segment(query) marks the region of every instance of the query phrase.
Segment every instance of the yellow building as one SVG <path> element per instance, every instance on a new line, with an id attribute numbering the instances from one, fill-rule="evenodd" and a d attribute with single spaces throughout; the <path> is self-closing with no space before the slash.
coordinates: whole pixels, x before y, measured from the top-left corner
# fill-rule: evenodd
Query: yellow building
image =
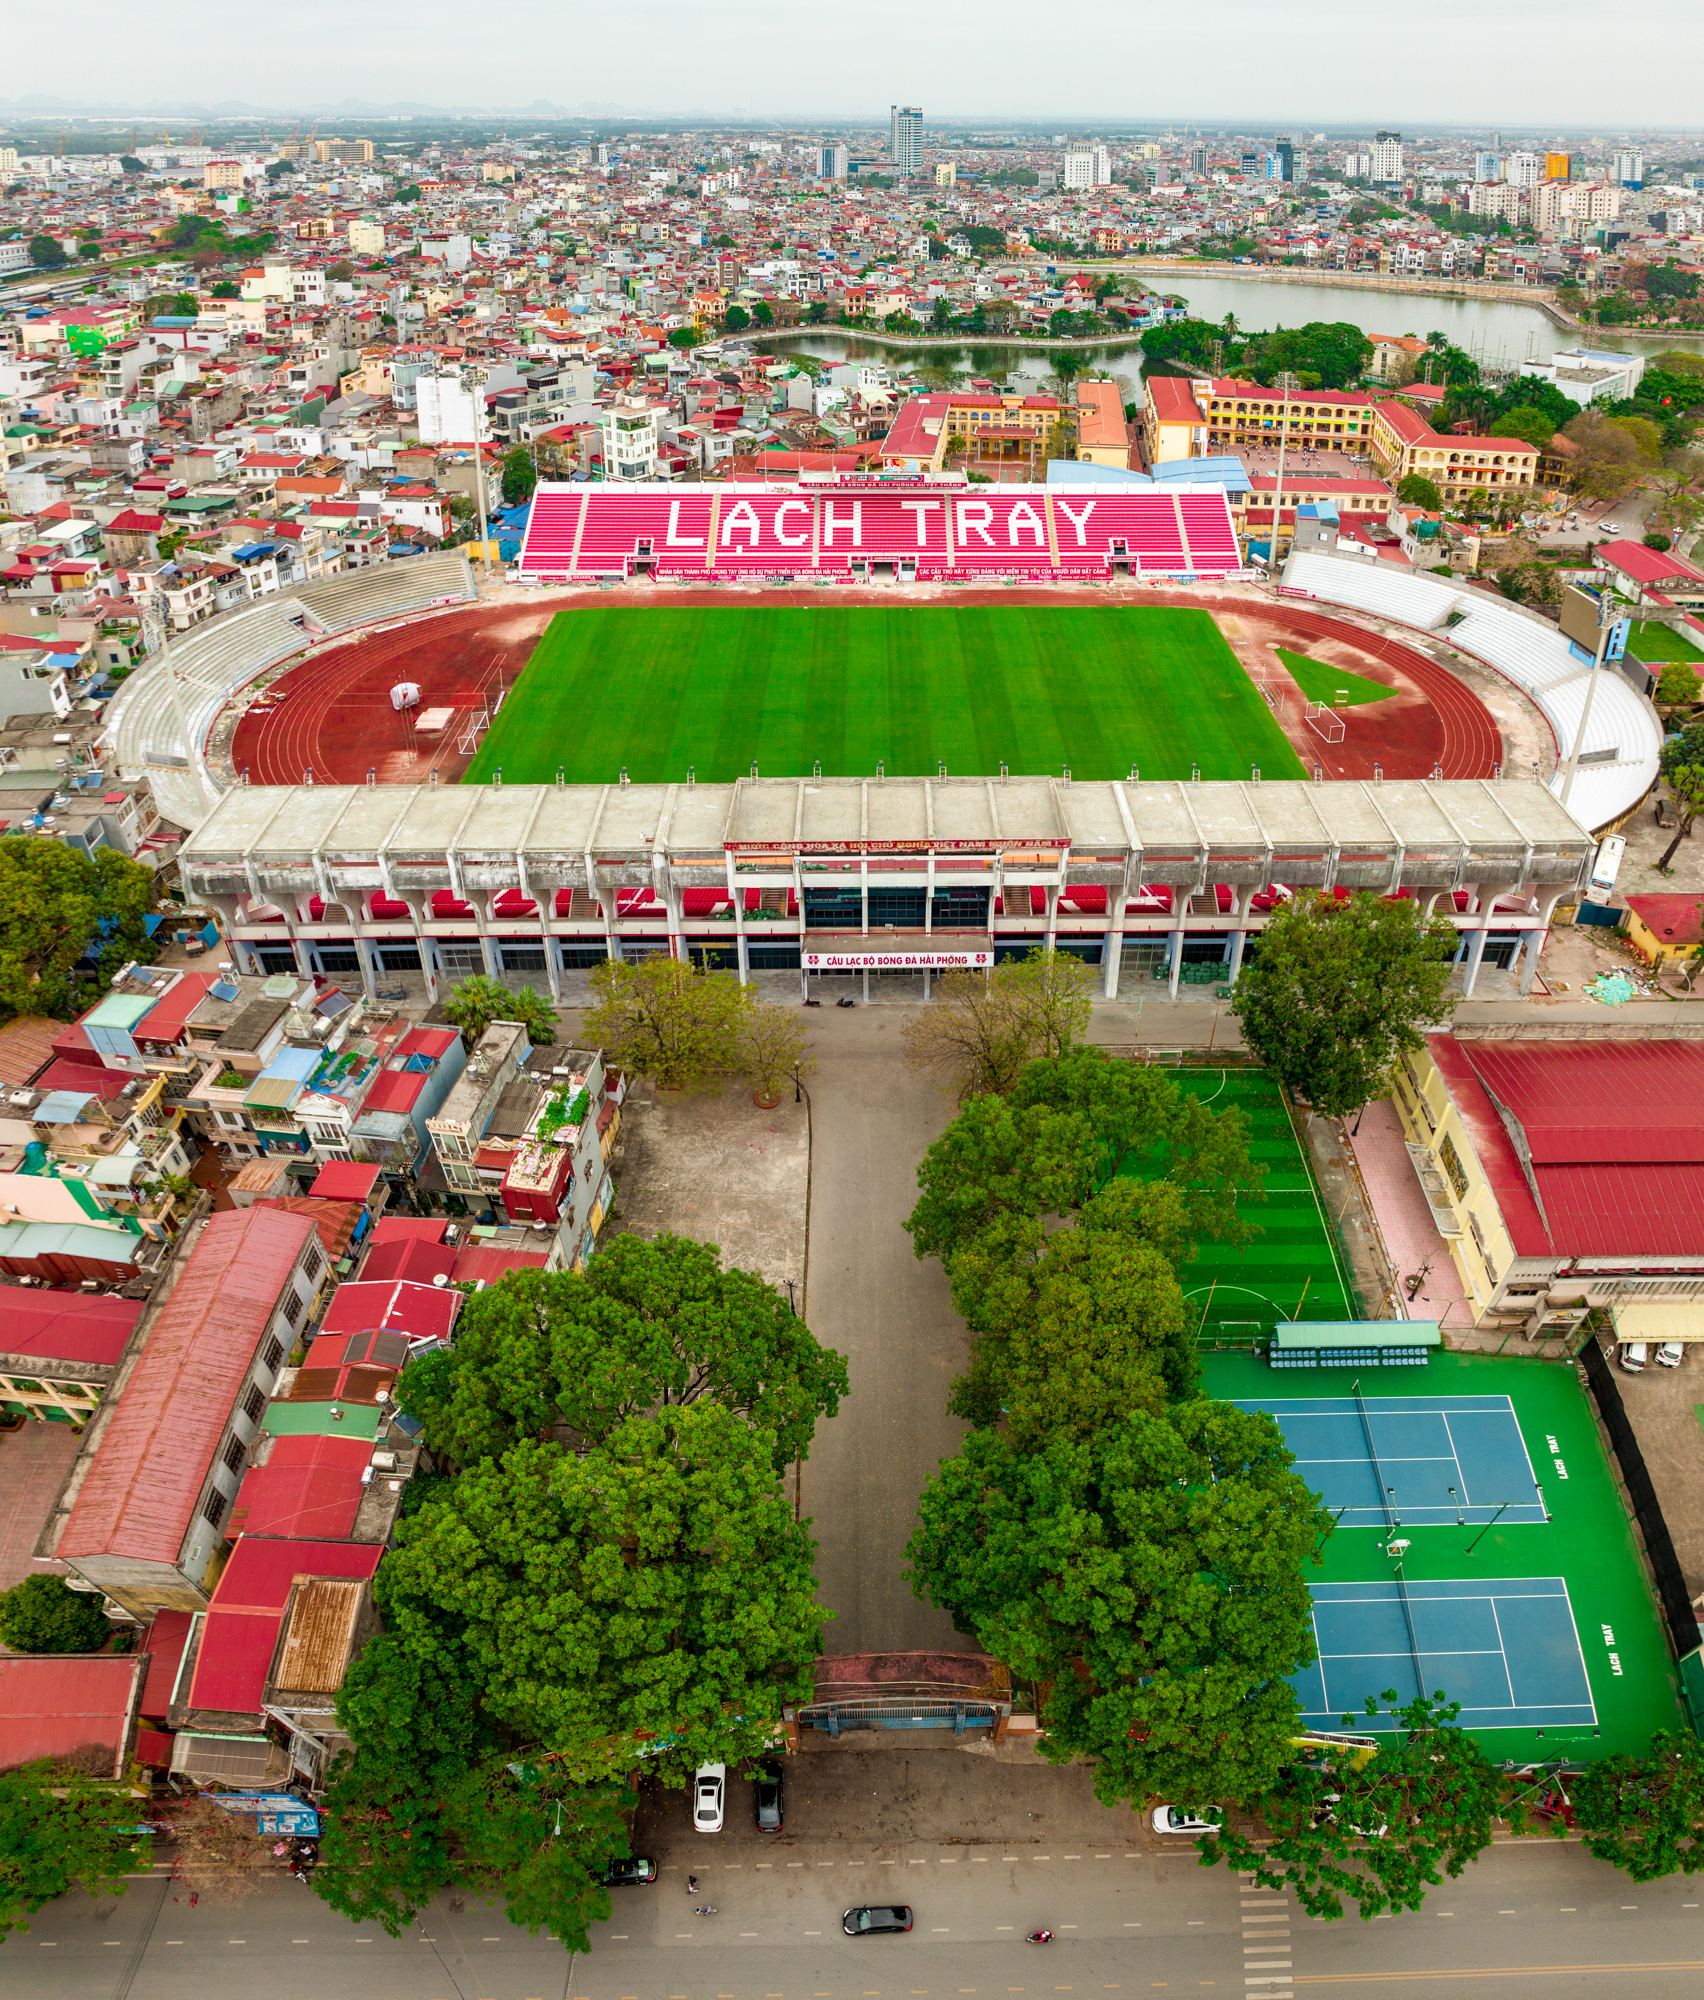
<path id="1" fill-rule="evenodd" d="M 1147 375 L 1144 379 L 1144 404 L 1141 422 L 1144 453 L 1149 466 L 1206 455 L 1209 426 L 1188 378 Z"/>
<path id="2" fill-rule="evenodd" d="M 1571 176 L 1571 154 L 1552 151 L 1545 154 L 1544 180 L 1568 180 Z"/>
<path id="3" fill-rule="evenodd" d="M 241 161 L 234 159 L 216 159 L 208 162 L 204 168 L 204 189 L 211 190 L 241 188 L 244 184 L 244 175 Z"/>
<path id="4" fill-rule="evenodd" d="M 936 163 L 934 170 L 935 184 L 939 187 L 956 187 L 956 163 L 943 161 Z"/>
<path id="5" fill-rule="evenodd" d="M 1356 451 L 1365 449 L 1375 398 L 1364 391 L 1295 390 L 1287 397 L 1258 383 L 1227 378 L 1212 381 L 1206 401 L 1210 453 L 1228 452 L 1243 446 L 1275 448 L 1282 433 L 1291 447 Z"/>
<path id="6" fill-rule="evenodd" d="M 1120 390 L 1115 383 L 1108 381 L 1079 382 L 1076 389 L 1078 436 L 1078 461 L 1124 470 L 1129 467 L 1129 438 Z"/>
<path id="7" fill-rule="evenodd" d="M 1381 473 L 1394 484 L 1411 475 L 1423 476 L 1436 484 L 1446 503 L 1457 503 L 1480 489 L 1494 495 L 1511 487 L 1529 489 L 1534 485 L 1540 456 L 1537 448 L 1519 437 L 1480 437 L 1438 433 L 1408 404 L 1390 398 L 1375 405 L 1371 425 L 1371 453 Z"/>

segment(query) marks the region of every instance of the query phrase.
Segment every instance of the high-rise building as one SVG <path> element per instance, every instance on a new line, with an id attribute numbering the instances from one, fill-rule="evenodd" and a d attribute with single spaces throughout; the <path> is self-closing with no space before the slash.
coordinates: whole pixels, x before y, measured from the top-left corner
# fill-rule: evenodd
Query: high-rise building
<path id="1" fill-rule="evenodd" d="M 1243 151 L 1240 157 L 1240 171 L 1243 175 L 1251 177 L 1257 176 L 1260 171 L 1260 154 L 1255 151 Z"/>
<path id="2" fill-rule="evenodd" d="M 1370 177 L 1371 167 L 1370 155 L 1366 151 L 1348 153 L 1344 155 L 1342 170 L 1346 177 L 1353 179 L 1366 179 Z"/>
<path id="3" fill-rule="evenodd" d="M 1476 153 L 1473 176 L 1474 182 L 1487 183 L 1499 181 L 1502 177 L 1502 162 L 1499 154 L 1493 151 L 1481 151 Z"/>
<path id="4" fill-rule="evenodd" d="M 1536 187 L 1542 177 L 1543 162 L 1538 155 L 1524 150 L 1508 153 L 1505 161 L 1504 174 L 1505 180 L 1511 185 L 1522 188 Z"/>
<path id="5" fill-rule="evenodd" d="M 1084 189 L 1111 184 L 1110 154 L 1104 145 L 1089 141 L 1071 141 L 1066 144 L 1063 162 L 1062 184 L 1065 189 Z"/>
<path id="6" fill-rule="evenodd" d="M 1207 172 L 1208 154 L 1207 147 L 1203 144 L 1197 143 L 1191 147 L 1189 155 L 1189 167 L 1191 172 L 1203 176 Z"/>
<path id="7" fill-rule="evenodd" d="M 1274 149 L 1279 165 L 1278 179 L 1294 185 L 1296 179 L 1296 153 L 1291 135 L 1280 134 L 1275 136 Z"/>
<path id="8" fill-rule="evenodd" d="M 849 148 L 843 144 L 823 145 L 817 149 L 817 178 L 822 179 L 844 179 L 848 177 L 850 159 Z"/>
<path id="9" fill-rule="evenodd" d="M 1644 186 L 1644 161 L 1641 153 L 1623 150 L 1615 153 L 1613 167 L 1613 178 L 1624 188 L 1639 190 Z"/>
<path id="10" fill-rule="evenodd" d="M 895 105 L 890 107 L 890 149 L 894 173 L 899 177 L 915 178 L 920 174 L 922 163 L 922 127 L 923 115 L 920 107 L 904 107 Z"/>
<path id="11" fill-rule="evenodd" d="M 1544 156 L 1543 179 L 1548 180 L 1568 180 L 1571 176 L 1571 155 L 1565 152 L 1550 151 Z"/>
<path id="12" fill-rule="evenodd" d="M 1400 132 L 1379 131 L 1369 152 L 1370 169 L 1369 177 L 1374 183 L 1395 184 L 1402 182 L 1404 170 L 1402 138 Z"/>
<path id="13" fill-rule="evenodd" d="M 937 161 L 934 171 L 934 179 L 937 187 L 951 188 L 956 186 L 956 163 L 951 161 Z"/>

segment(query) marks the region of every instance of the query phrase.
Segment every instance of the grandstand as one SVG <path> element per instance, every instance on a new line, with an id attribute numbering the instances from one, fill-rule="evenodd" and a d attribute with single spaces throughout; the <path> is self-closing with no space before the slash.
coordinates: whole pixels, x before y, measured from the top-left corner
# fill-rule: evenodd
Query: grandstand
<path id="1" fill-rule="evenodd" d="M 1112 485 L 971 487 L 963 482 L 847 478 L 780 489 L 757 482 L 735 481 L 708 487 L 541 484 L 536 491 L 518 569 L 524 579 L 544 583 L 645 574 L 695 580 L 801 577 L 848 581 L 888 576 L 938 582 L 991 578 L 1219 577 L 1240 573 L 1242 561 L 1223 491 L 1180 491 Z"/>
<path id="2" fill-rule="evenodd" d="M 458 553 L 416 558 L 323 579 L 199 625 L 171 643 L 171 665 L 178 681 L 189 743 L 180 736 L 163 662 L 157 656 L 131 674 L 106 711 L 104 740 L 111 745 L 121 777 L 147 776 L 164 817 L 189 828 L 204 819 L 220 787 L 204 755 L 207 739 L 218 712 L 230 695 L 320 636 L 476 596 L 466 559 Z"/>
<path id="3" fill-rule="evenodd" d="M 1440 634 L 1454 615 L 1459 620 L 1447 629 L 1447 644 L 1476 658 L 1523 690 L 1547 719 L 1558 745 L 1558 767 L 1550 788 L 1560 795 L 1563 769 L 1579 727 L 1590 673 L 1589 665 L 1548 622 L 1477 591 L 1465 591 L 1443 580 L 1394 571 L 1384 564 L 1311 552 L 1290 555 L 1283 578 L 1288 593 L 1349 607 Z M 1570 811 L 1586 828 L 1601 829 L 1620 821 L 1655 784 L 1662 741 L 1662 727 L 1649 701 L 1610 667 L 1599 676 L 1580 761 L 1568 802 Z"/>

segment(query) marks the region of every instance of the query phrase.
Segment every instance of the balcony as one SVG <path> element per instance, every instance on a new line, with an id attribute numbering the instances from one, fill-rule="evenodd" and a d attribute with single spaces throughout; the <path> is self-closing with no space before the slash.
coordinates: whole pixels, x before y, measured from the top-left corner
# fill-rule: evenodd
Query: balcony
<path id="1" fill-rule="evenodd" d="M 1449 1239 L 1459 1239 L 1464 1231 L 1451 1205 L 1448 1187 L 1433 1155 L 1427 1148 L 1408 1140 L 1406 1147 L 1431 1211 L 1434 1224 L 1440 1236 Z"/>

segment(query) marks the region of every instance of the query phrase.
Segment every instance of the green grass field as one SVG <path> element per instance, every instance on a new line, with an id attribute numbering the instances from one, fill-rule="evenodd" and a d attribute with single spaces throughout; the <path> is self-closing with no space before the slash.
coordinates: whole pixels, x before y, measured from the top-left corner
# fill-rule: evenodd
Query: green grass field
<path id="1" fill-rule="evenodd" d="M 1665 624 L 1638 621 L 1633 624 L 1629 637 L 1627 651 L 1636 658 L 1647 663 L 1679 661 L 1704 669 L 1704 653 Z"/>
<path id="2" fill-rule="evenodd" d="M 593 609 L 564 612 L 551 621 L 463 781 L 549 782 L 561 765 L 569 783 L 610 783 L 624 765 L 634 783 L 682 781 L 691 765 L 702 782 L 728 781 L 758 766 L 763 776 L 808 775 L 817 761 L 828 776 L 873 776 L 879 760 L 889 775 L 993 774 L 1003 762 L 1015 774 L 1057 773 L 1067 765 L 1075 778 L 1187 778 L 1196 763 L 1205 779 L 1302 778 L 1306 770 L 1208 613 L 1186 610 L 1022 607 L 824 607 Z"/>
<path id="3" fill-rule="evenodd" d="M 1280 647 L 1274 649 L 1288 672 L 1310 701 L 1336 706 L 1359 706 L 1391 698 L 1396 690 L 1379 682 Z M 1342 702 L 1337 701 L 1340 690 L 1347 698 Z"/>
<path id="4" fill-rule="evenodd" d="M 1571 1363 L 1440 1352 L 1425 1367 L 1360 1370 L 1358 1377 L 1364 1397 L 1508 1395 L 1552 1521 L 1490 1526 L 1489 1531 L 1405 1524 L 1404 1575 L 1408 1582 L 1496 1578 L 1565 1578 L 1597 1717 L 1597 1726 L 1476 1730 L 1492 1759 L 1588 1761 L 1620 1752 L 1644 1754 L 1654 1729 L 1686 1729 L 1677 1679 L 1656 1603 L 1646 1583 L 1626 1512 L 1587 1398 Z M 1245 1353 L 1209 1353 L 1202 1356 L 1205 1393 L 1228 1400 L 1349 1396 L 1356 1372 L 1338 1369 L 1274 1372 L 1259 1357 Z M 1328 1539 L 1313 1580 L 1329 1582 L 1388 1580 L 1394 1571 L 1379 1528 L 1341 1528 Z"/>

